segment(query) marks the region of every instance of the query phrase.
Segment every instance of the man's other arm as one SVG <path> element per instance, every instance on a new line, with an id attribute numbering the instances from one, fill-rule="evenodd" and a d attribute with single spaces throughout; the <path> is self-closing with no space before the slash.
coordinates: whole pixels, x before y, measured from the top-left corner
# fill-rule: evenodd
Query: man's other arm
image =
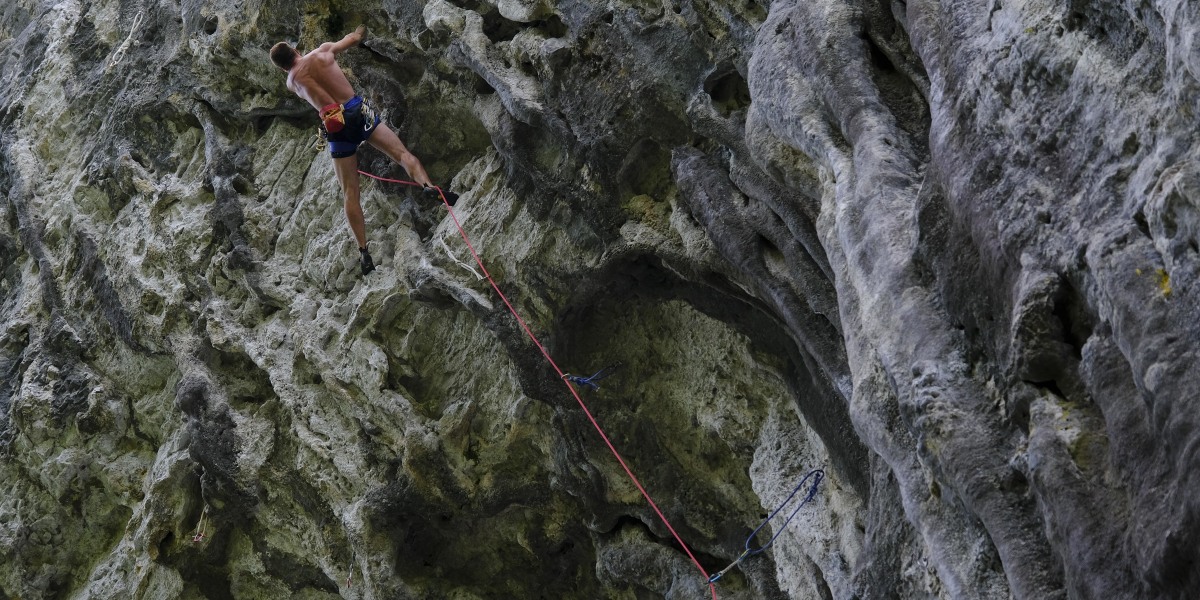
<path id="1" fill-rule="evenodd" d="M 355 46 L 360 43 L 363 38 L 366 29 L 364 25 L 360 25 L 355 31 L 349 34 L 337 42 L 323 44 L 323 46 L 328 46 L 330 51 L 336 54 Z"/>

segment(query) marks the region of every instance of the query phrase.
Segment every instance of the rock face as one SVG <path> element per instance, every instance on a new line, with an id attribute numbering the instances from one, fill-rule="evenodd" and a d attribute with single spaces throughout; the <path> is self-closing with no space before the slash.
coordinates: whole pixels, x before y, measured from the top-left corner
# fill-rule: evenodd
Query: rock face
<path id="1" fill-rule="evenodd" d="M 1200 145 L 1200 7 L 1189 1 L 710 0 L 463 0 L 328 2 L 8 0 L 0 19 L 0 598 L 864 598 L 1194 598 L 1200 595 Z M 360 277 L 329 156 L 313 148 L 314 111 L 287 91 L 266 50 L 281 39 L 309 48 L 367 24 L 366 43 L 341 55 L 342 65 L 441 184 L 463 194 L 453 213 L 400 185 L 363 183 L 369 238 L 379 270 Z M 509 300 L 561 368 L 582 375 L 619 362 L 623 367 L 581 396 L 696 559 L 695 564 L 612 456 L 563 382 L 472 262 L 456 220 Z M 749 543 L 776 542 L 709 587 L 704 578 L 736 560 L 749 533 L 816 467 L 826 474 L 814 497 L 784 529 L 788 508 Z M 403 171 L 372 149 L 360 153 L 363 169 L 397 178 Z"/>

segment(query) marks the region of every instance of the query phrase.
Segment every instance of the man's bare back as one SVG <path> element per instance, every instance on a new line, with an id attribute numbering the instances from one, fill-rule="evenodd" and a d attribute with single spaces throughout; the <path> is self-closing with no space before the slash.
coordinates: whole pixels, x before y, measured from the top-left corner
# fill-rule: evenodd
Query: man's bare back
<path id="1" fill-rule="evenodd" d="M 336 61 L 336 54 L 360 42 L 365 28 L 361 26 L 338 42 L 325 42 L 314 50 L 296 59 L 294 66 L 289 72 L 287 79 L 287 87 L 319 110 L 328 105 L 345 103 L 355 95 L 353 88 Z"/>

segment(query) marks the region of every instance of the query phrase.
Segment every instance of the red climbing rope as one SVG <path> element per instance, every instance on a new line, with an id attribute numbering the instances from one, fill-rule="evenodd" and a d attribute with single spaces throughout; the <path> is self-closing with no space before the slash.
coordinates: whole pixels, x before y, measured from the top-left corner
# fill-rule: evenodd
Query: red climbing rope
<path id="1" fill-rule="evenodd" d="M 568 388 L 580 407 L 620 465 L 663 523 L 706 579 L 710 578 L 709 574 L 696 558 L 689 547 L 675 530 L 663 513 L 624 460 L 576 390 L 565 378 L 565 374 L 555 362 L 497 285 L 480 258 L 440 187 L 433 186 L 438 194 L 476 262 L 492 287 L 503 301 L 508 309 Z M 420 187 L 425 187 L 415 182 L 381 177 L 359 169 L 358 173 L 380 181 Z M 713 600 L 718 600 L 714 582 L 708 581 Z"/>

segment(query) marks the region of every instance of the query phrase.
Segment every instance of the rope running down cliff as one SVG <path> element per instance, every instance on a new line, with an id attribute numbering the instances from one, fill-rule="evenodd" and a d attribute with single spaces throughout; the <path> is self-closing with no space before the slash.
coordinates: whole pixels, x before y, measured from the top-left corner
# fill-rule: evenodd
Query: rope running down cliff
<path id="1" fill-rule="evenodd" d="M 485 277 L 528 336 L 564 382 L 584 413 L 628 476 L 672 535 L 707 580 L 711 577 L 679 535 L 627 464 L 584 402 L 574 386 L 566 379 L 566 375 L 555 362 L 500 289 L 484 265 L 446 198 L 441 188 L 434 186 L 471 254 Z M 385 178 L 361 170 L 357 172 L 378 181 L 421 187 L 418 183 L 402 180 Z M 717 594 L 713 579 L 708 582 L 713 600 L 717 600 Z"/>

